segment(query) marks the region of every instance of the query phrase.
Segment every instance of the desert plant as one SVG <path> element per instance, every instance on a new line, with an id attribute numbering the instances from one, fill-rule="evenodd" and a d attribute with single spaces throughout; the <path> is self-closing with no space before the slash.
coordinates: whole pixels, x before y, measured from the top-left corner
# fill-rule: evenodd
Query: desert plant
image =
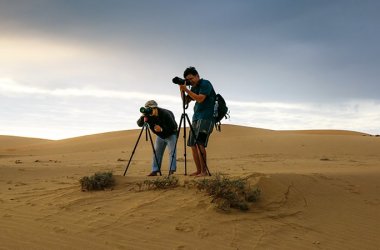
<path id="1" fill-rule="evenodd" d="M 86 176 L 81 178 L 79 182 L 80 182 L 82 190 L 83 191 L 102 190 L 113 187 L 115 184 L 115 180 L 113 176 L 112 172 L 98 172 L 91 176 Z"/>
<path id="2" fill-rule="evenodd" d="M 199 190 L 206 191 L 212 198 L 212 202 L 216 204 L 217 208 L 227 211 L 231 208 L 239 209 L 244 211 L 249 209 L 248 202 L 252 202 L 257 201 L 260 195 L 260 191 L 258 188 L 252 189 L 247 185 L 247 181 L 243 179 L 239 178 L 235 179 L 230 179 L 226 177 L 221 174 L 215 174 L 212 178 L 208 179 L 205 178 L 201 180 L 195 181 L 195 185 Z"/>
<path id="3" fill-rule="evenodd" d="M 140 190 L 145 189 L 151 190 L 160 189 L 164 189 L 173 188 L 178 186 L 178 178 L 175 177 L 171 175 L 172 176 L 160 177 L 153 180 L 145 180 L 142 184 L 138 184 Z"/>
<path id="4" fill-rule="evenodd" d="M 245 194 L 245 197 L 246 201 L 250 202 L 254 202 L 258 201 L 259 198 L 261 194 L 261 190 L 257 188 L 253 189 L 248 190 Z"/>

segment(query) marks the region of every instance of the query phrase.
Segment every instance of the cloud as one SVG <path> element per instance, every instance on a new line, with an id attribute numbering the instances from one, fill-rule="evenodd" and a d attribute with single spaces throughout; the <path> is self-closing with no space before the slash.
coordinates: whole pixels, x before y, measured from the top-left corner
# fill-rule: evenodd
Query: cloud
<path id="1" fill-rule="evenodd" d="M 94 87 L 72 88 L 62 88 L 48 89 L 46 88 L 29 86 L 21 84 L 9 78 L 0 78 L 0 95 L 14 96 L 27 95 L 44 95 L 48 96 L 69 97 L 84 97 L 107 98 L 115 98 L 127 100 L 146 100 L 153 95 L 148 93 L 138 92 L 118 91 L 112 90 L 102 89 Z M 164 100 L 167 102 L 178 102 L 178 97 L 167 95 L 156 94 L 154 95 L 157 99 Z"/>
<path id="2" fill-rule="evenodd" d="M 316 129 L 327 129 L 350 130 L 364 132 L 372 134 L 380 134 L 380 113 L 377 111 L 380 110 L 380 102 L 373 100 L 352 100 L 340 103 L 280 103 L 262 102 L 258 103 L 252 102 L 230 102 L 231 117 L 231 123 L 239 124 L 276 130 L 293 130 Z"/>
<path id="3" fill-rule="evenodd" d="M 76 88 L 56 88 L 52 89 L 25 85 L 8 78 L 0 78 L 0 105 L 7 108 L 0 110 L 0 115 L 3 119 L 0 129 L 0 134 L 8 134 L 56 139 L 72 137 L 89 134 L 111 131 L 138 128 L 135 122 L 139 115 L 139 107 L 150 99 L 155 99 L 161 107 L 172 110 L 179 122 L 182 112 L 182 104 L 179 96 L 169 95 L 158 95 L 153 93 L 120 91 L 92 87 Z M 277 130 L 331 129 L 351 130 L 373 134 L 380 134 L 380 102 L 372 100 L 354 100 L 338 103 L 323 103 L 267 102 L 245 102 L 226 99 L 231 115 L 230 120 L 222 120 L 226 123 Z M 191 119 L 193 103 L 186 111 Z"/>

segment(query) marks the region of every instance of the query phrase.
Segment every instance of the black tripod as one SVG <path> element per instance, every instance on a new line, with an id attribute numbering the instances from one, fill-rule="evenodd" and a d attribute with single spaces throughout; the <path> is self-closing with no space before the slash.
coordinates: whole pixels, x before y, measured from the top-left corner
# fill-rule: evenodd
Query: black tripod
<path id="1" fill-rule="evenodd" d="M 183 131 L 184 131 L 183 135 L 184 141 L 184 153 L 185 171 L 185 175 L 187 175 L 187 164 L 186 143 L 186 134 L 187 136 L 186 129 L 186 120 L 188 123 L 192 134 L 195 135 L 195 133 L 191 122 L 186 112 L 186 110 L 188 106 L 186 103 L 186 96 L 184 92 L 184 91 L 181 92 L 182 96 L 183 104 L 182 102 L 183 108 L 183 113 L 182 113 L 178 129 L 177 134 L 176 142 L 174 152 L 176 152 L 178 140 L 181 128 L 182 122 L 184 127 Z M 211 176 L 211 174 L 208 168 L 205 157 L 200 149 L 199 145 L 197 141 L 197 139 L 195 136 L 195 144 L 197 148 L 198 152 L 200 152 L 203 163 L 209 176 Z M 173 153 L 171 164 L 173 163 L 173 159 L 174 155 Z"/>
<path id="2" fill-rule="evenodd" d="M 160 176 L 162 176 L 160 164 L 159 164 L 158 160 L 154 146 L 151 134 L 149 127 L 150 127 L 148 123 L 145 121 L 146 117 L 144 117 L 144 123 L 141 129 L 140 133 L 133 150 L 128 163 L 127 165 L 124 173 L 123 176 L 125 176 L 127 171 L 129 167 L 134 154 L 141 137 L 142 133 L 144 130 L 145 128 L 146 136 L 146 141 L 148 141 L 148 134 L 149 136 L 149 137 L 153 151 L 157 165 L 159 168 L 159 172 Z"/>

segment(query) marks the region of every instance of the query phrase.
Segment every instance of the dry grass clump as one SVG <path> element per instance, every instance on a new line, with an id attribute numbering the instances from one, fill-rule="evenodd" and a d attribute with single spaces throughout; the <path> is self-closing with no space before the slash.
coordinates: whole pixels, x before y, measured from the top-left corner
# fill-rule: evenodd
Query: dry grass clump
<path id="1" fill-rule="evenodd" d="M 245 211 L 249 209 L 249 202 L 255 202 L 259 199 L 261 191 L 257 188 L 250 188 L 246 180 L 239 178 L 233 179 L 229 179 L 221 174 L 217 174 L 209 179 L 205 178 L 201 180 L 195 181 L 195 185 L 198 189 L 202 191 L 206 191 L 212 198 L 212 202 L 216 204 L 216 207 L 225 211 L 229 211 L 231 208 L 241 209 L 239 210 Z"/>
<path id="2" fill-rule="evenodd" d="M 97 172 L 92 176 L 88 176 L 82 177 L 79 181 L 81 185 L 82 191 L 103 190 L 113 187 L 115 184 L 115 180 L 113 176 L 112 172 Z"/>
<path id="3" fill-rule="evenodd" d="M 139 186 L 139 190 L 150 190 L 165 189 L 174 188 L 178 186 L 178 182 L 179 182 L 178 178 L 175 177 L 171 175 L 170 176 L 162 177 L 157 178 L 153 180 L 145 180 L 144 182 L 136 184 Z"/>

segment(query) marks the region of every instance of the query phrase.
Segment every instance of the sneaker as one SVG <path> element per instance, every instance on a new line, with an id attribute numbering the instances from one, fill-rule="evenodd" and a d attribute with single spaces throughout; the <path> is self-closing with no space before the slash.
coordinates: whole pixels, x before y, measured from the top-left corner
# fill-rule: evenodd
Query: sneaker
<path id="1" fill-rule="evenodd" d="M 171 175 L 175 173 L 175 170 L 170 170 L 169 173 L 169 175 Z"/>

